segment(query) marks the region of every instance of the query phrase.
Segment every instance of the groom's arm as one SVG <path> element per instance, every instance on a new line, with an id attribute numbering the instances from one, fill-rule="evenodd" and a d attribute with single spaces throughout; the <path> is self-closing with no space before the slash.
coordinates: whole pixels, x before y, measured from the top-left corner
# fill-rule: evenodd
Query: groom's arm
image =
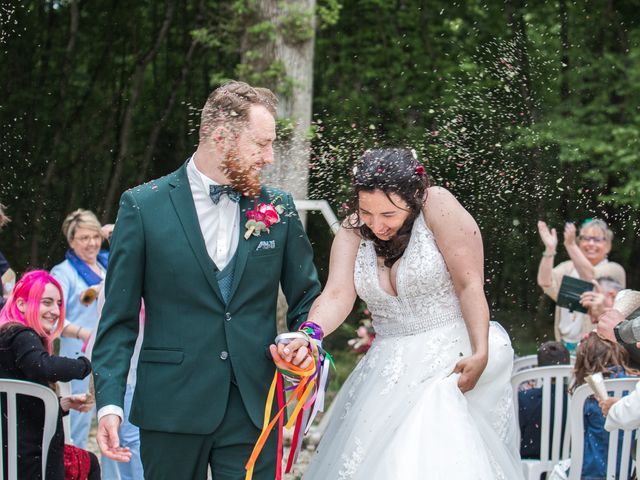
<path id="1" fill-rule="evenodd" d="M 138 334 L 142 287 L 144 275 L 145 254 L 144 249 L 144 234 L 140 211 L 132 192 L 127 190 L 122 196 L 111 244 L 111 250 L 105 285 L 105 304 L 99 324 L 92 356 L 97 407 L 100 414 L 121 412 L 116 407 L 123 408 L 126 382 L 134 347 Z"/>
<path id="2" fill-rule="evenodd" d="M 313 250 L 298 215 L 295 205 L 291 196 L 287 194 L 286 212 L 292 212 L 287 218 L 287 240 L 285 245 L 284 258 L 281 273 L 281 286 L 288 303 L 287 324 L 290 331 L 296 330 L 306 320 L 313 302 L 320 293 L 321 287 L 313 260 Z"/>

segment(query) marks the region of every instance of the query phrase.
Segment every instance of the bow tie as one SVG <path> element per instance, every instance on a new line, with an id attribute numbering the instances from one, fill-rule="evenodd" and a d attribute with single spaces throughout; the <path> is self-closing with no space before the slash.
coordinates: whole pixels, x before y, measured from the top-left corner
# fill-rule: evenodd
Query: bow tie
<path id="1" fill-rule="evenodd" d="M 240 201 L 241 194 L 230 185 L 210 185 L 210 190 L 209 195 L 214 204 L 218 204 L 221 198 L 221 196 L 226 194 L 230 200 L 236 203 Z"/>

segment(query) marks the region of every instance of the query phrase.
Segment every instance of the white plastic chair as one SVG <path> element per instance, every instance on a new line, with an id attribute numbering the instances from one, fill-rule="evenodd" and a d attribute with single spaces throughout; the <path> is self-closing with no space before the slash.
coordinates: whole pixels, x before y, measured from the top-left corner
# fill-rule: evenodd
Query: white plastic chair
<path id="1" fill-rule="evenodd" d="M 8 470 L 8 480 L 17 480 L 17 410 L 16 395 L 32 396 L 43 400 L 45 412 L 42 446 L 42 478 L 45 478 L 46 469 L 49 446 L 56 430 L 59 411 L 59 401 L 54 391 L 44 386 L 34 383 L 25 381 L 8 379 L 0 379 L 0 393 L 6 393 L 6 413 L 3 408 L 2 415 L 7 417 L 7 434 L 8 454 L 7 458 Z M 0 454 L 0 474 L 4 469 L 4 456 Z M 0 446 L 2 443 L 2 429 L 0 429 Z"/>
<path id="2" fill-rule="evenodd" d="M 540 459 L 522 459 L 522 467 L 525 478 L 529 480 L 539 480 L 543 473 L 552 471 L 555 464 L 559 461 L 569 457 L 569 420 L 568 409 L 563 408 L 568 401 L 565 389 L 571 377 L 573 368 L 570 364 L 545 367 L 535 367 L 520 371 L 511 376 L 511 382 L 513 391 L 515 414 L 518 419 L 519 409 L 518 394 L 520 385 L 524 383 L 534 383 L 542 389 L 542 412 L 540 428 Z M 520 432 L 518 427 L 517 445 L 520 446 Z M 553 436 L 549 435 L 553 427 Z M 552 404 L 554 409 L 552 418 Z M 551 388 L 555 383 L 555 388 Z M 564 437 L 561 432 L 565 432 Z M 563 415 L 566 410 L 567 414 Z"/>
<path id="3" fill-rule="evenodd" d="M 584 447 L 584 416 L 583 412 L 585 400 L 594 393 L 588 385 L 584 384 L 577 388 L 572 395 L 569 403 L 571 427 L 571 464 L 569 480 L 576 480 L 580 479 L 583 461 Z M 609 443 L 606 480 L 626 480 L 630 478 L 629 474 L 631 470 L 632 455 L 631 451 L 632 445 L 632 436 L 634 432 L 637 439 L 640 429 L 634 430 L 615 430 L 609 433 Z M 609 379 L 605 380 L 606 389 L 610 396 L 620 397 L 634 391 L 638 378 L 621 378 L 619 379 Z M 620 457 L 621 458 L 620 471 L 616 473 L 616 467 L 618 454 L 619 434 L 623 435 Z"/>
<path id="4" fill-rule="evenodd" d="M 528 355 L 516 357 L 513 362 L 513 366 L 512 375 L 526 369 L 537 367 L 538 363 L 537 354 L 531 354 L 533 355 Z"/>
<path id="5" fill-rule="evenodd" d="M 527 355 L 516 357 L 513 362 L 513 367 L 512 374 L 518 373 L 523 370 L 535 367 L 538 367 L 538 363 L 537 354 L 530 354 L 532 355 Z M 572 354 L 570 357 L 570 364 L 575 366 L 576 356 Z"/>
<path id="6" fill-rule="evenodd" d="M 65 441 L 64 439 L 65 444 L 73 444 L 73 440 L 71 437 L 70 414 L 62 417 L 62 421 Z M 71 396 L 72 392 L 71 382 L 57 382 L 58 392 L 60 397 Z"/>

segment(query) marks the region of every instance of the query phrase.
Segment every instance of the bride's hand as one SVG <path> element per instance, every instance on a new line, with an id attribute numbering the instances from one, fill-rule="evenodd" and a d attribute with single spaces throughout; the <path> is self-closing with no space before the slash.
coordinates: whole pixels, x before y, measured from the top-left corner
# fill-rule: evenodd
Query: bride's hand
<path id="1" fill-rule="evenodd" d="M 463 393 L 472 390 L 475 386 L 484 370 L 487 364 L 487 355 L 474 354 L 460 360 L 456 365 L 452 373 L 460 373 L 460 377 L 458 379 L 458 386 Z"/>

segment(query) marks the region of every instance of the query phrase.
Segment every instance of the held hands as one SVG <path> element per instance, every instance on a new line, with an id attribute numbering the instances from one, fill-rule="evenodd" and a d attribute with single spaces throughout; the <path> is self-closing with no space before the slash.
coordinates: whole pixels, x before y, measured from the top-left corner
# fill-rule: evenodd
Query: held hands
<path id="1" fill-rule="evenodd" d="M 458 380 L 458 386 L 463 394 L 473 389 L 477 383 L 487 364 L 488 357 L 485 353 L 484 355 L 476 353 L 468 357 L 462 358 L 455 366 L 452 373 L 459 373 L 461 374 Z"/>
<path id="2" fill-rule="evenodd" d="M 302 339 L 294 339 L 289 343 L 285 344 L 283 343 L 273 344 L 269 347 L 272 358 L 276 361 L 279 357 L 284 360 L 302 368 L 306 368 L 310 364 L 312 360 L 306 340 Z"/>
<path id="3" fill-rule="evenodd" d="M 131 453 L 128 447 L 120 447 L 118 432 L 120 426 L 121 420 L 119 416 L 114 414 L 107 414 L 102 417 L 98 424 L 98 430 L 96 439 L 102 454 L 113 460 L 121 462 L 129 462 L 131 458 Z"/>
<path id="4" fill-rule="evenodd" d="M 547 253 L 555 252 L 557 247 L 558 242 L 556 229 L 554 228 L 550 230 L 547 225 L 544 221 L 538 221 L 537 225 L 539 234 L 541 239 L 545 246 Z"/>

